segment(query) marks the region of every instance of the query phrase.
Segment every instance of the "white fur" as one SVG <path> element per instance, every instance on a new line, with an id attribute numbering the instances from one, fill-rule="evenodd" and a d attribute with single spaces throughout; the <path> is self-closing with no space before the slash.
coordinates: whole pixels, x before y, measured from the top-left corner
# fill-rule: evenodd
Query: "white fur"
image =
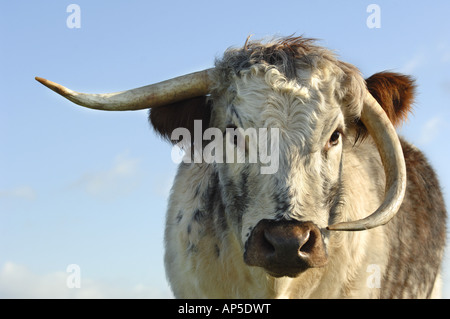
<path id="1" fill-rule="evenodd" d="M 358 116 L 362 105 L 358 99 L 365 88 L 363 80 L 357 76 L 350 89 L 342 83 L 343 69 L 327 60 L 320 68 L 300 70 L 296 81 L 290 81 L 273 67 L 255 66 L 232 78 L 227 89 L 216 90 L 223 95 L 213 96 L 214 102 L 212 125 L 223 129 L 229 120 L 246 129 L 250 127 L 280 128 L 280 167 L 275 175 L 260 175 L 258 164 L 252 164 L 248 173 L 248 206 L 242 218 L 241 228 L 233 224 L 232 218 L 225 213 L 228 225 L 226 229 L 221 228 L 214 212 L 209 211 L 201 222 L 196 222 L 193 215 L 196 210 L 205 210 L 207 202 L 213 199 L 202 196 L 210 185 L 211 179 L 218 169 L 220 178 L 231 176 L 240 179 L 244 164 L 182 164 L 175 179 L 169 202 L 165 238 L 166 252 L 165 261 L 167 276 L 176 297 L 185 298 L 377 298 L 381 290 L 368 284 L 368 265 L 376 265 L 382 274 L 388 262 L 387 237 L 383 227 L 361 232 L 329 232 L 325 228 L 328 224 L 328 212 L 317 204 L 324 194 L 320 186 L 322 173 L 333 182 L 339 178 L 339 159 L 343 156 L 342 178 L 344 203 L 340 212 L 342 220 L 356 220 L 371 214 L 380 204 L 384 196 L 384 172 L 377 150 L 370 137 L 357 147 L 353 146 L 352 132 L 347 131 L 347 119 L 352 116 Z M 276 191 L 274 184 L 276 178 L 288 190 L 292 205 L 290 210 L 284 213 L 283 218 L 314 222 L 323 232 L 329 258 L 326 267 L 309 269 L 295 278 L 276 278 L 269 276 L 262 268 L 246 266 L 243 255 L 248 233 L 261 219 L 273 219 L 275 208 L 271 195 Z M 323 156 L 323 151 L 330 136 L 338 126 L 345 132 L 338 145 L 327 151 L 327 161 Z M 353 109 L 345 108 L 343 98 L 353 89 Z M 227 197 L 226 190 L 222 197 L 226 207 L 233 198 Z M 239 119 L 230 110 L 230 104 L 239 112 Z"/>

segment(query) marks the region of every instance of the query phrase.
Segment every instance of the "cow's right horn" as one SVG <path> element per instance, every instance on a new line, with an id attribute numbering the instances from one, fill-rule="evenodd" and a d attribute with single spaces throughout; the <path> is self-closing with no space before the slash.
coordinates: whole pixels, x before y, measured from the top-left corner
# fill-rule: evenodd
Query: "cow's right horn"
<path id="1" fill-rule="evenodd" d="M 82 106 L 89 108 L 103 110 L 114 111 L 137 110 L 161 106 L 204 95 L 209 94 L 210 82 L 210 75 L 213 69 L 208 69 L 203 71 L 192 73 L 154 84 L 138 88 L 120 92 L 101 94 L 90 94 L 77 92 L 69 89 L 61 85 L 45 79 L 38 77 L 34 78 L 44 85 L 73 102 Z"/>
<path id="2" fill-rule="evenodd" d="M 385 198 L 383 202 L 376 211 L 364 219 L 353 221 L 340 223 L 328 226 L 327 229 L 332 230 L 357 231 L 369 229 L 386 224 L 398 211 L 403 200 L 406 188 L 406 167 L 402 149 L 399 139 L 391 122 L 382 108 L 371 94 L 367 92 L 364 102 L 361 119 L 370 134 L 373 138 L 379 151 L 384 168 L 386 177 Z"/>

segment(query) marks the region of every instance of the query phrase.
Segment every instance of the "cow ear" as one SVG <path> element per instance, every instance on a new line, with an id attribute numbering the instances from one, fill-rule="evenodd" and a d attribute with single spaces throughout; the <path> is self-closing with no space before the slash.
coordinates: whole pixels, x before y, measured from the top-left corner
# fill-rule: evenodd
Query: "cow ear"
<path id="1" fill-rule="evenodd" d="M 211 103 L 206 96 L 202 96 L 178 102 L 150 109 L 149 117 L 149 121 L 156 133 L 166 140 L 174 144 L 178 142 L 178 140 L 171 140 L 172 132 L 177 128 L 184 128 L 188 129 L 192 137 L 194 136 L 194 120 L 202 120 L 202 134 L 208 128 L 211 114 Z"/>
<path id="2" fill-rule="evenodd" d="M 415 89 L 416 87 L 414 81 L 411 77 L 397 73 L 387 72 L 379 72 L 366 79 L 367 88 L 372 95 L 378 102 L 387 114 L 394 126 L 398 126 L 402 124 L 402 122 L 406 120 L 409 112 L 411 111 L 414 100 Z"/>

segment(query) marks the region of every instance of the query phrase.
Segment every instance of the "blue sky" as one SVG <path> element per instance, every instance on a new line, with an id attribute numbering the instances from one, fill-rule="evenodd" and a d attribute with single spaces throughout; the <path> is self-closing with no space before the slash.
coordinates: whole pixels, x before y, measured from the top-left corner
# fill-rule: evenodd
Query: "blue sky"
<path id="1" fill-rule="evenodd" d="M 0 109 L 0 297 L 59 297 L 63 298 L 96 297 L 172 297 L 165 278 L 163 263 L 163 232 L 167 197 L 177 166 L 171 161 L 170 146 L 160 140 L 148 125 L 146 111 L 111 113 L 84 109 L 72 104 L 37 83 L 33 77 L 41 76 L 83 92 L 112 92 L 145 85 L 212 66 L 215 60 L 229 46 L 242 46 L 248 35 L 254 34 L 254 38 L 296 34 L 320 39 L 319 43 L 336 51 L 342 60 L 356 65 L 366 77 L 376 72 L 388 70 L 410 74 L 417 78 L 418 92 L 414 113 L 400 130 L 401 134 L 424 151 L 440 177 L 448 207 L 450 200 L 450 153 L 449 148 L 450 124 L 450 1 L 350 1 L 160 1 L 74 1 L 3 1 L 0 10 L 0 89 L 2 100 Z M 72 2 L 80 6 L 81 28 L 68 29 L 66 9 Z M 381 8 L 381 28 L 368 29 L 366 21 L 370 14 L 365 10 L 373 2 Z M 69 264 L 78 264 L 81 271 L 81 288 L 69 289 L 66 284 Z M 444 269 L 444 297 L 450 297 L 450 270 L 447 265 Z"/>

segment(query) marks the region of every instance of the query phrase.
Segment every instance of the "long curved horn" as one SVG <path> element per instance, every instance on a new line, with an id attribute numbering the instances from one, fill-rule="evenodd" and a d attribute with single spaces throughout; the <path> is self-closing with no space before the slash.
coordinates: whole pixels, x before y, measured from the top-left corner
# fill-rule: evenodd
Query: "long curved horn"
<path id="1" fill-rule="evenodd" d="M 210 86 L 210 75 L 213 69 L 209 69 L 189 74 L 154 84 L 138 88 L 120 92 L 103 94 L 91 94 L 76 92 L 54 82 L 38 77 L 34 78 L 52 90 L 75 103 L 88 108 L 111 111 L 115 111 L 138 110 L 160 106 L 207 94 Z"/>
<path id="2" fill-rule="evenodd" d="M 406 166 L 401 145 L 395 130 L 385 112 L 371 94 L 367 92 L 361 116 L 361 119 L 376 143 L 384 168 L 386 177 L 385 196 L 384 201 L 376 211 L 364 219 L 354 221 L 338 223 L 327 227 L 330 230 L 356 231 L 369 229 L 386 224 L 396 214 L 400 207 L 403 200 L 406 188 Z"/>

